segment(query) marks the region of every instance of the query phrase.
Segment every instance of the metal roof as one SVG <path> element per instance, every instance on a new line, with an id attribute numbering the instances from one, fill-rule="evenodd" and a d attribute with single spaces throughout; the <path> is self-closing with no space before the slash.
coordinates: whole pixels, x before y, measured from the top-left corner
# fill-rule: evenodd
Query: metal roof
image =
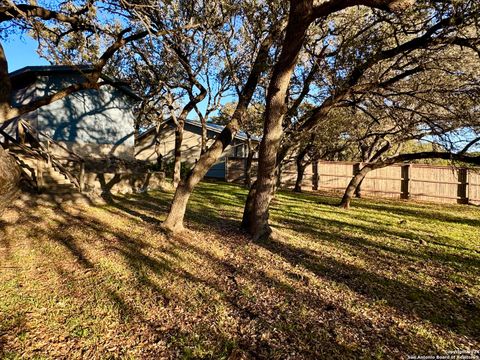
<path id="1" fill-rule="evenodd" d="M 12 72 L 9 75 L 10 78 L 12 78 L 30 73 L 40 74 L 41 73 L 67 72 L 92 72 L 94 69 L 94 67 L 90 65 L 49 65 L 45 66 L 27 66 Z"/>
<path id="2" fill-rule="evenodd" d="M 206 129 L 220 134 L 224 127 L 223 125 L 207 122 L 206 125 Z M 201 128 L 202 126 L 201 122 L 197 120 L 193 120 L 187 119 L 185 123 L 196 127 Z M 240 130 L 236 135 L 235 138 L 244 141 L 248 140 L 247 134 L 243 131 Z M 143 132 L 143 133 L 139 135 L 139 138 L 146 136 L 153 131 L 154 131 L 155 127 L 151 127 Z M 254 141 L 260 142 L 262 137 L 255 136 L 251 136 L 251 139 Z M 174 120 L 170 119 L 164 121 L 164 123 L 172 122 Z"/>
<path id="3" fill-rule="evenodd" d="M 94 71 L 94 67 L 91 65 L 50 65 L 48 66 L 28 66 L 14 71 L 9 74 L 10 79 L 19 78 L 30 76 L 35 77 L 39 75 L 46 75 L 62 73 L 72 73 L 76 74 L 89 73 Z M 122 82 L 103 74 L 100 77 L 110 85 L 118 89 L 139 101 L 143 100 L 143 98 L 131 90 L 129 86 Z"/>

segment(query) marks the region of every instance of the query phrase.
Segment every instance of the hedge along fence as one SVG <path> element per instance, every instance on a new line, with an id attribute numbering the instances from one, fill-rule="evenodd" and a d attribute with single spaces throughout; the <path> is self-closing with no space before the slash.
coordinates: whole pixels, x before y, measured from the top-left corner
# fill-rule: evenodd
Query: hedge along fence
<path id="1" fill-rule="evenodd" d="M 361 186 L 362 195 L 402 199 L 411 199 L 444 203 L 480 204 L 480 169 L 476 170 L 463 168 L 456 168 L 448 166 L 436 166 L 420 164 L 398 164 L 371 171 L 365 178 Z M 306 190 L 322 190 L 343 192 L 356 172 L 362 167 L 362 163 L 354 162 L 342 162 L 320 161 L 306 167 L 301 187 Z M 245 179 L 245 170 L 246 160 L 242 158 L 228 158 L 226 164 L 226 178 L 227 182 L 244 183 Z M 293 189 L 297 176 L 296 166 L 294 162 L 289 162 L 282 167 L 281 174 L 281 187 Z M 252 167 L 252 174 L 255 179 L 257 166 L 255 158 Z"/>

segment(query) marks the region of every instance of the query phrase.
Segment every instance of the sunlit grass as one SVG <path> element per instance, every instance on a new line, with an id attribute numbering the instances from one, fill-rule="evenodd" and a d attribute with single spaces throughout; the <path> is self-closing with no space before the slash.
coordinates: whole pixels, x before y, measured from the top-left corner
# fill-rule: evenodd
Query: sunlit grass
<path id="1" fill-rule="evenodd" d="M 390 201 L 355 200 L 351 211 L 334 206 L 339 199 L 311 194 L 278 193 L 271 207 L 271 223 L 276 231 L 273 239 L 255 244 L 238 230 L 246 189 L 222 183 L 202 183 L 192 197 L 186 219 L 189 232 L 179 237 L 167 237 L 158 226 L 165 217 L 172 194 L 158 191 L 147 194 L 114 199 L 114 204 L 99 206 L 36 206 L 32 204 L 14 207 L 5 214 L 1 224 L 0 259 L 0 353 L 3 358 L 205 358 L 403 358 L 410 354 L 425 355 L 456 349 L 478 349 L 480 344 L 480 209 L 472 206 L 440 205 Z"/>

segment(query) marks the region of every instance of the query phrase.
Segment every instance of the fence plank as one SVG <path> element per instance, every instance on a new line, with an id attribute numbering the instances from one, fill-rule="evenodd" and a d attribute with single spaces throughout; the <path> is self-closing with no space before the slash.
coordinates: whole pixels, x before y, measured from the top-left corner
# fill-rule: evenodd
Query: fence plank
<path id="1" fill-rule="evenodd" d="M 433 166 L 421 164 L 398 164 L 372 171 L 366 176 L 362 184 L 362 192 L 372 196 L 433 201 L 443 203 L 465 203 L 480 204 L 480 169 L 462 169 L 446 166 Z M 344 191 L 354 174 L 361 168 L 362 164 L 353 162 L 341 162 L 319 161 L 306 167 L 302 187 L 306 189 L 336 191 Z M 245 162 L 243 158 L 228 158 L 227 181 L 240 182 L 244 181 Z M 282 170 L 281 185 L 288 188 L 293 188 L 297 175 L 295 162 L 291 162 L 286 164 Z M 252 167 L 252 174 L 255 179 L 257 164 L 255 158 Z"/>

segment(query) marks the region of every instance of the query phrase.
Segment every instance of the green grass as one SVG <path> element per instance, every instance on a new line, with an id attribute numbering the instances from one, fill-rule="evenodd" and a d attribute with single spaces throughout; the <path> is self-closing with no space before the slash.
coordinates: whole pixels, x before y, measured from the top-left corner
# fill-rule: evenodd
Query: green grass
<path id="1" fill-rule="evenodd" d="M 186 219 L 187 233 L 177 237 L 166 236 L 159 227 L 166 214 L 173 193 L 162 192 L 114 198 L 114 204 L 101 206 L 64 206 L 31 204 L 14 206 L 2 217 L 0 229 L 0 357 L 9 359 L 104 358 L 203 358 L 227 359 L 256 358 L 353 358 L 404 358 L 408 355 L 429 355 L 457 349 L 480 349 L 480 209 L 473 206 L 441 205 L 363 199 L 354 201 L 352 210 L 336 208 L 337 198 L 310 194 L 278 193 L 271 207 L 271 223 L 275 230 L 273 239 L 254 244 L 238 228 L 246 193 L 243 188 L 221 183 L 202 183 L 192 197 Z"/>

